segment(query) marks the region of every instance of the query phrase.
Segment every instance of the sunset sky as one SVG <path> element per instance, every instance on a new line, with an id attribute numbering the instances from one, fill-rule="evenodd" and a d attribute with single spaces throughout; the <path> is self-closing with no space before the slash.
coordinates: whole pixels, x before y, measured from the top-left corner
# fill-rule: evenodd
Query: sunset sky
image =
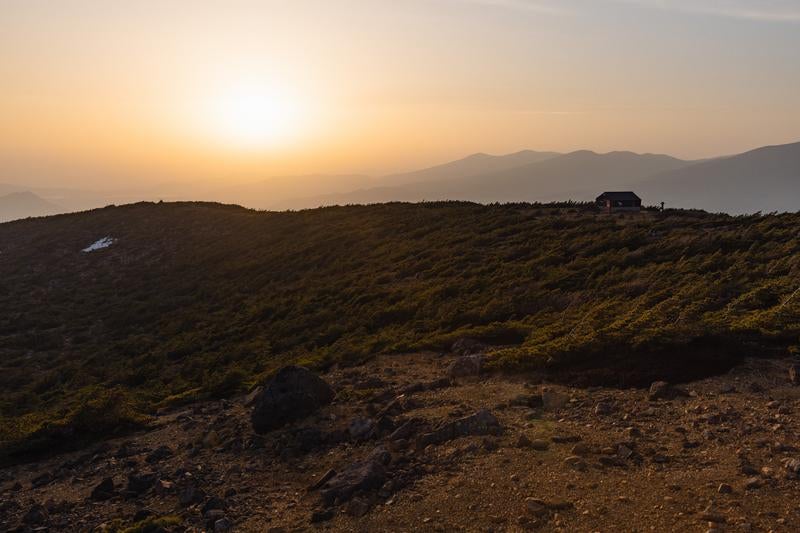
<path id="1" fill-rule="evenodd" d="M 0 5 L 0 182 L 71 187 L 127 187 L 160 182 L 231 182 L 302 173 L 385 173 L 416 168 L 477 152 L 506 153 L 522 149 L 663 152 L 686 158 L 700 158 L 800 140 L 800 2 L 769 0 L 447 0 L 140 1 L 4 0 Z"/>

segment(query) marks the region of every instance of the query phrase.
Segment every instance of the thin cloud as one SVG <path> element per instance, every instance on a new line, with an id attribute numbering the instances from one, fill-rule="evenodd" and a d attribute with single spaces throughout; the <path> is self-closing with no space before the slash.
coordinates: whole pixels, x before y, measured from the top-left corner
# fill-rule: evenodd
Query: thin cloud
<path id="1" fill-rule="evenodd" d="M 649 8 L 755 21 L 794 23 L 800 22 L 800 6 L 797 0 L 559 0 L 452 0 L 460 3 L 555 15 L 576 15 L 602 2 L 633 5 Z"/>
<path id="2" fill-rule="evenodd" d="M 618 2 L 660 9 L 741 19 L 776 22 L 800 22 L 800 7 L 796 1 L 776 0 L 613 0 Z"/>
<path id="3" fill-rule="evenodd" d="M 575 14 L 575 10 L 565 7 L 568 1 L 555 2 L 557 1 L 535 0 L 458 0 L 460 3 L 491 7 L 501 8 L 553 15 L 570 15 Z"/>

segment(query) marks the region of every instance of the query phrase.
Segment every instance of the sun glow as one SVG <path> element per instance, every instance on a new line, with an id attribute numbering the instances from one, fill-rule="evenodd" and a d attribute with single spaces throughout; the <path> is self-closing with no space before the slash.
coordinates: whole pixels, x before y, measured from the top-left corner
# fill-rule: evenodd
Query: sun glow
<path id="1" fill-rule="evenodd" d="M 251 149 L 269 148 L 287 143 L 300 132 L 302 117 L 298 96 L 287 91 L 263 84 L 242 84 L 221 91 L 212 98 L 210 111 L 213 133 L 219 140 L 236 148 Z"/>

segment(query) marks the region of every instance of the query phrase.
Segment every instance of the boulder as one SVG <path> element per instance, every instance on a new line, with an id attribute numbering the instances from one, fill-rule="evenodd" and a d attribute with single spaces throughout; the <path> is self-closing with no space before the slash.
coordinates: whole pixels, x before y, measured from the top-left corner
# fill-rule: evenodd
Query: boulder
<path id="1" fill-rule="evenodd" d="M 348 427 L 348 432 L 352 440 L 356 442 L 366 440 L 372 437 L 374 433 L 376 425 L 374 419 L 358 417 L 351 421 Z"/>
<path id="2" fill-rule="evenodd" d="M 450 378 L 469 377 L 479 376 L 481 372 L 485 358 L 483 355 L 466 355 L 458 358 L 451 364 L 448 370 L 448 375 Z"/>
<path id="3" fill-rule="evenodd" d="M 648 393 L 648 400 L 671 400 L 681 396 L 688 396 L 688 393 L 683 389 L 673 386 L 666 382 L 662 381 L 658 381 L 651 384 Z"/>
<path id="4" fill-rule="evenodd" d="M 329 384 L 312 372 L 305 368 L 297 366 L 289 366 L 283 368 L 271 379 L 266 383 L 260 395 L 256 398 L 251 416 L 251 422 L 255 433 L 265 433 L 306 417 L 313 413 L 322 407 L 332 402 L 335 394 Z"/>
<path id="5" fill-rule="evenodd" d="M 110 499 L 114 496 L 115 488 L 113 480 L 111 477 L 105 479 L 95 486 L 90 495 L 90 499 L 97 501 L 102 501 Z"/>
<path id="6" fill-rule="evenodd" d="M 129 474 L 128 478 L 127 491 L 129 494 L 138 495 L 145 493 L 157 482 L 157 474 L 150 472 L 140 474 L 134 473 Z"/>
<path id="7" fill-rule="evenodd" d="M 569 398 L 566 394 L 554 389 L 545 387 L 541 389 L 541 399 L 542 405 L 545 410 L 556 410 L 564 408 L 569 402 Z"/>

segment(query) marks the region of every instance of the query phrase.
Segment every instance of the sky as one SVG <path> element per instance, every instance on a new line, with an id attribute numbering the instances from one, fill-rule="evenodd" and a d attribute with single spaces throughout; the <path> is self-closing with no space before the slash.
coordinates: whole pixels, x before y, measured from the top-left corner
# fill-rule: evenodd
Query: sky
<path id="1" fill-rule="evenodd" d="M 567 151 L 581 149 L 668 153 L 683 158 L 702 158 L 800 140 L 800 2 L 793 0 L 376 0 L 208 1 L 4 0 L 0 7 L 0 182 L 41 186 L 130 188 L 159 183 L 234 183 L 297 174 L 328 173 L 382 174 L 414 169 L 480 152 L 500 154 L 525 149 Z"/>

